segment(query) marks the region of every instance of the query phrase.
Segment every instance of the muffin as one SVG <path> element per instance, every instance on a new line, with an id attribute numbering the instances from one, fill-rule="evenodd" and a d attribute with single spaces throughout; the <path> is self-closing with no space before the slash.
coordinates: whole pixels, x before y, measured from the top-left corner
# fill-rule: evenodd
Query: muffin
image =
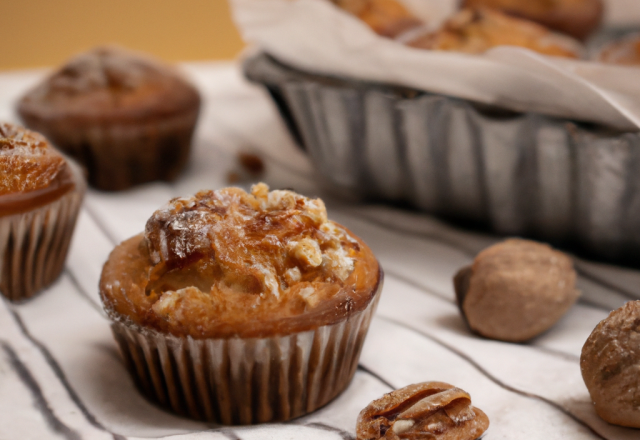
<path id="1" fill-rule="evenodd" d="M 441 28 L 435 32 L 418 37 L 408 43 L 410 46 L 423 49 L 454 51 L 476 54 L 482 53 L 496 46 L 509 45 L 523 47 L 547 55 L 574 58 L 580 57 L 580 44 L 569 37 L 554 33 L 535 23 L 525 20 L 512 17 L 497 11 L 483 8 L 479 9 L 465 9 L 460 11 L 443 24 Z"/>
<path id="2" fill-rule="evenodd" d="M 604 8 L 602 0 L 464 0 L 463 6 L 472 8 L 485 7 L 495 9 L 514 16 L 534 21 L 549 28 L 572 36 L 581 40 L 586 39 L 601 23 L 603 16 Z"/>
<path id="3" fill-rule="evenodd" d="M 249 194 L 237 188 L 198 192 L 194 197 L 173 199 L 149 218 L 144 233 L 128 239 L 114 249 L 103 269 L 99 289 L 105 310 L 112 321 L 113 332 L 138 387 L 148 398 L 178 413 L 198 419 L 227 424 L 246 424 L 288 420 L 308 413 L 328 403 L 347 386 L 357 367 L 359 354 L 380 293 L 382 273 L 369 247 L 345 228 L 327 219 L 324 202 L 307 198 L 290 191 L 270 191 L 265 184 L 257 184 Z"/>
<path id="4" fill-rule="evenodd" d="M 611 64 L 615 64 L 627 66 L 636 66 L 640 65 L 640 34 L 634 34 L 612 42 L 605 46 L 597 55 L 596 60 L 603 63 Z"/>
<path id="5" fill-rule="evenodd" d="M 199 112 L 200 98 L 197 90 L 172 68 L 140 54 L 113 47 L 99 47 L 74 58 L 25 95 L 18 103 L 18 112 L 27 126 L 42 133 L 56 146 L 77 160 L 87 168 L 91 185 L 104 190 L 122 190 L 138 184 L 158 180 L 174 180 L 187 162 L 193 133 Z"/>
<path id="6" fill-rule="evenodd" d="M 422 21 L 411 13 L 402 3 L 397 0 L 331 0 L 338 6 L 354 15 L 362 20 L 375 32 L 382 36 L 393 38 L 410 29 L 424 25 Z"/>
<path id="7" fill-rule="evenodd" d="M 48 143 L 42 135 L 12 124 L 0 123 L 0 257 L 0 292 L 11 301 L 20 301 L 31 297 L 56 279 L 62 270 L 86 185 L 79 167 L 66 159 Z"/>

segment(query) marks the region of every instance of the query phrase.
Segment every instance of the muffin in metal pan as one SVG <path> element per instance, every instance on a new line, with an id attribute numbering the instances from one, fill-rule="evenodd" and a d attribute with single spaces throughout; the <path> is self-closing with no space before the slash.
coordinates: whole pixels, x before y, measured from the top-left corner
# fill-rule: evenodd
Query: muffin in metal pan
<path id="1" fill-rule="evenodd" d="M 501 234 L 533 236 L 559 244 L 573 244 L 597 257 L 608 259 L 632 259 L 640 256 L 640 134 L 619 132 L 533 113 L 516 113 L 480 105 L 466 100 L 385 85 L 311 74 L 288 67 L 265 53 L 246 59 L 243 70 L 248 78 L 267 87 L 294 138 L 309 154 L 325 184 L 349 196 L 409 203 L 419 209 L 448 217 L 478 222 Z"/>

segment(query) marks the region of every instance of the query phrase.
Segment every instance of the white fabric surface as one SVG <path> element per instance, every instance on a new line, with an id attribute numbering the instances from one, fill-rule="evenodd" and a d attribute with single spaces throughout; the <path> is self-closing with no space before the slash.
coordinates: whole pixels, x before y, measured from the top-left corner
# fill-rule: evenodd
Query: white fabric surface
<path id="1" fill-rule="evenodd" d="M 637 131 L 640 126 L 640 86 L 637 69 L 546 56 L 521 48 L 504 46 L 495 48 L 482 55 L 468 55 L 463 53 L 415 49 L 375 34 L 366 24 L 325 0 L 231 0 L 235 19 L 246 41 L 254 43 L 280 60 L 307 71 L 399 85 L 505 107 L 517 111 L 532 111 L 559 117 L 597 122 L 622 129 Z M 402 0 L 431 25 L 437 24 L 456 7 L 458 0 Z M 640 2 L 609 0 L 610 23 L 625 23 L 640 18 Z"/>
<path id="2" fill-rule="evenodd" d="M 357 413 L 372 400 L 397 387 L 428 380 L 448 381 L 470 392 L 474 404 L 486 411 L 492 422 L 486 439 L 568 440 L 581 439 L 638 440 L 640 431 L 610 426 L 599 419 L 595 413 L 580 375 L 578 359 L 583 342 L 597 323 L 630 298 L 640 298 L 640 271 L 577 260 L 583 298 L 553 329 L 527 344 L 510 344 L 481 339 L 469 333 L 460 318 L 455 305 L 451 279 L 457 269 L 469 263 L 477 252 L 498 238 L 462 231 L 428 216 L 380 206 L 356 206 L 334 200 L 315 185 L 312 166 L 293 145 L 265 92 L 244 82 L 235 64 L 211 64 L 185 65 L 205 96 L 193 157 L 185 174 L 174 184 L 157 183 L 113 195 L 90 190 L 81 213 L 64 273 L 54 285 L 26 304 L 16 305 L 0 300 L 0 439 L 138 439 L 142 438 L 276 440 L 353 439 Z M 199 189 L 225 187 L 227 173 L 236 168 L 237 151 L 258 151 L 266 158 L 267 168 L 264 180 L 274 188 L 291 188 L 308 195 L 320 195 L 326 200 L 331 218 L 348 226 L 371 246 L 385 270 L 386 280 L 381 302 L 363 351 L 359 369 L 350 387 L 331 404 L 313 414 L 285 424 L 224 428 L 177 417 L 147 402 L 135 389 L 123 365 L 99 302 L 97 286 L 102 264 L 116 243 L 142 230 L 148 216 L 171 197 L 193 193 Z M 42 76 L 43 72 L 0 73 L 0 120 L 15 120 L 14 100 Z"/>

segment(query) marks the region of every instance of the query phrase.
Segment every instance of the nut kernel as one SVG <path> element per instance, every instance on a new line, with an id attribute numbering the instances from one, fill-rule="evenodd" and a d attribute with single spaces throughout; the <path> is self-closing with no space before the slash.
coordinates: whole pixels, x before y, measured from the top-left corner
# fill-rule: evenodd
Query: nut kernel
<path id="1" fill-rule="evenodd" d="M 435 439 L 475 440 L 485 432 L 489 425 L 488 417 L 480 410 L 472 406 L 469 394 L 448 384 L 439 382 L 427 382 L 411 385 L 387 394 L 369 404 L 359 415 L 356 430 L 356 440 L 370 440 L 387 439 L 391 440 L 428 438 Z"/>

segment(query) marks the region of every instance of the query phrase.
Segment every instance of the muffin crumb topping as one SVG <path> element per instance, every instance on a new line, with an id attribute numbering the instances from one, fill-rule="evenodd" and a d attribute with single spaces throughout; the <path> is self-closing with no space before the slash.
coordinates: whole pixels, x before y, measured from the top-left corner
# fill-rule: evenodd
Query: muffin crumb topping
<path id="1" fill-rule="evenodd" d="M 184 296 L 186 287 L 195 287 L 214 296 L 227 292 L 251 293 L 263 298 L 269 297 L 280 299 L 286 296 L 297 296 L 312 308 L 320 299 L 315 293 L 323 290 L 324 284 L 343 283 L 354 269 L 353 253 L 358 250 L 358 244 L 344 229 L 328 221 L 324 203 L 319 199 L 310 199 L 287 190 L 270 191 L 267 185 L 261 183 L 253 186 L 250 193 L 238 188 L 228 188 L 215 191 L 202 191 L 191 197 L 174 199 L 153 214 L 147 223 L 144 242 L 147 248 L 151 267 L 147 291 L 148 295 L 161 294 L 161 298 L 153 307 L 160 314 L 176 306 L 179 297 Z M 197 282 L 190 286 L 186 276 L 197 272 Z"/>

